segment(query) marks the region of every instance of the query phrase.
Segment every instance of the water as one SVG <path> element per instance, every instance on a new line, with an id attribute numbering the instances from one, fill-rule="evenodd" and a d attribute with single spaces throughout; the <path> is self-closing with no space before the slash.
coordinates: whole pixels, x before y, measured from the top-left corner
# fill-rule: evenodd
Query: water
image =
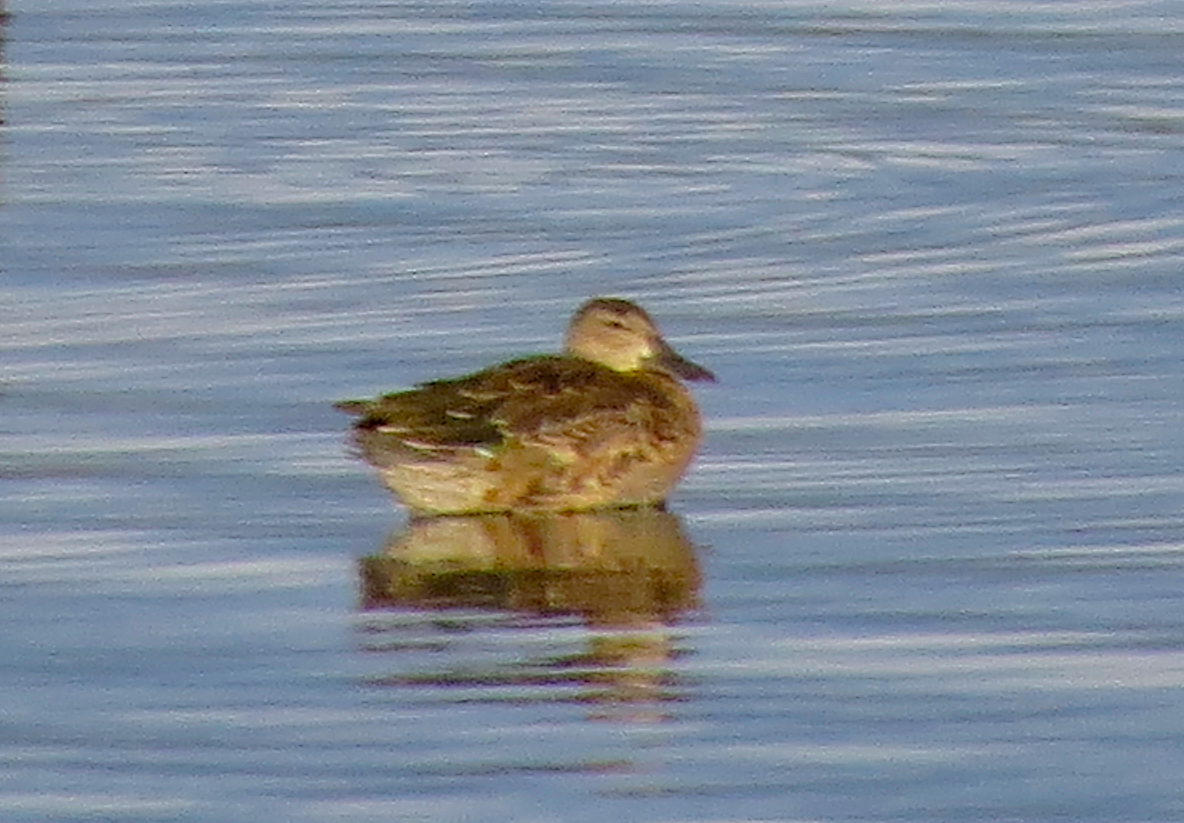
<path id="1" fill-rule="evenodd" d="M 1184 815 L 1184 617 L 1184 434 L 1183 215 L 1184 17 L 1174 3 L 546 3 L 89 2 L 17 8 L 5 25 L 0 235 L 5 321 L 0 330 L 0 621 L 0 812 L 7 821 L 293 821 L 1178 820 Z M 345 423 L 329 404 L 554 346 L 572 307 L 593 292 L 639 299 L 683 352 L 722 378 L 699 392 L 708 438 L 666 521 L 556 525 L 538 562 L 536 527 L 485 522 L 458 536 L 413 527 L 345 447 Z"/>

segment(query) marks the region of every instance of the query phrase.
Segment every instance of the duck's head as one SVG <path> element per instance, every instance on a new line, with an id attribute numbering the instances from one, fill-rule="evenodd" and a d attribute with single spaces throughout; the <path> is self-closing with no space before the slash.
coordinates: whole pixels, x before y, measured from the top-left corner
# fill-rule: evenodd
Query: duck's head
<path id="1" fill-rule="evenodd" d="M 614 298 L 595 298 L 582 305 L 571 319 L 565 339 L 565 348 L 567 353 L 625 372 L 647 369 L 662 369 L 687 380 L 714 381 L 714 375 L 706 369 L 682 357 L 665 342 L 657 326 L 645 311 L 630 301 Z"/>

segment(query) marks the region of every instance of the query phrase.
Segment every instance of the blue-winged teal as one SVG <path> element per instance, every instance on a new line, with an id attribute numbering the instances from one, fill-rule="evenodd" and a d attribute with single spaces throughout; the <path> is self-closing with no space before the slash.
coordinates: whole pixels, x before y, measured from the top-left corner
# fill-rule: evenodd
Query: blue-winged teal
<path id="1" fill-rule="evenodd" d="M 692 396 L 678 380 L 715 380 L 711 372 L 679 356 L 663 339 L 647 312 L 625 299 L 597 298 L 586 303 L 574 314 L 567 332 L 564 353 L 515 360 L 463 377 L 426 383 L 415 389 L 368 400 L 339 402 L 338 408 L 361 417 L 354 425 L 354 439 L 364 458 L 378 469 L 383 483 L 418 514 L 454 514 L 514 510 L 558 511 L 660 504 L 690 463 L 701 437 L 700 417 Z"/>

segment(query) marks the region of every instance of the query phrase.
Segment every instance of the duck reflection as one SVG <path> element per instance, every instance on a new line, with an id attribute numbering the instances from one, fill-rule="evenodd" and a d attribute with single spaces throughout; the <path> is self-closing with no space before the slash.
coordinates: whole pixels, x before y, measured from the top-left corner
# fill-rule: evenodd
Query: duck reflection
<path id="1" fill-rule="evenodd" d="M 596 717 L 649 718 L 656 705 L 679 697 L 670 665 L 676 653 L 669 626 L 698 604 L 700 576 L 694 553 L 677 517 L 656 507 L 594 512 L 552 513 L 511 513 L 413 520 L 376 554 L 360 559 L 361 608 L 373 618 L 388 610 L 432 617 L 427 627 L 422 620 L 369 621 L 365 646 L 372 651 L 445 651 L 445 668 L 376 678 L 375 682 L 388 686 L 433 686 L 463 691 L 465 700 L 570 700 L 597 706 Z M 570 652 L 505 663 L 476 648 L 467 658 L 460 646 L 491 619 L 499 626 L 560 629 L 576 624 L 591 630 L 578 632 L 580 646 Z"/>

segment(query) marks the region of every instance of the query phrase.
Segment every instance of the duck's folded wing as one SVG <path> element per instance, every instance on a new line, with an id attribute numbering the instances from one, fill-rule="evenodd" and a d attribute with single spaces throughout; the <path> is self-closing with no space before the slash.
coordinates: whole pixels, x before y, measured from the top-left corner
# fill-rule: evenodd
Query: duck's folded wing
<path id="1" fill-rule="evenodd" d="M 505 435 L 525 444 L 542 446 L 558 455 L 577 460 L 593 451 L 648 452 L 662 448 L 667 440 L 685 437 L 688 419 L 684 410 L 648 378 L 596 367 L 600 372 L 585 380 L 568 378 L 555 385 L 536 384 L 531 391 L 508 394 L 502 398 L 494 415 L 495 422 Z"/>
<path id="2" fill-rule="evenodd" d="M 620 448 L 660 446 L 667 435 L 677 436 L 684 426 L 682 410 L 650 379 L 622 373 L 589 361 L 567 357 L 538 357 L 508 363 L 458 379 L 430 382 L 410 391 L 386 395 L 371 401 L 350 401 L 337 407 L 358 415 L 357 430 L 396 439 L 404 446 L 424 451 L 476 448 L 492 449 L 510 440 L 524 444 L 542 446 L 555 453 L 575 456 L 613 441 Z"/>
<path id="3" fill-rule="evenodd" d="M 556 401 L 565 402 L 571 389 L 585 387 L 595 382 L 595 376 L 603 367 L 564 357 L 539 357 L 512 362 L 464 377 L 426 383 L 413 390 L 385 395 L 372 400 L 341 402 L 336 408 L 359 416 L 354 426 L 358 431 L 395 438 L 413 448 L 426 450 L 471 447 L 494 448 L 502 443 L 506 435 L 506 421 L 502 411 L 535 404 L 549 409 Z M 517 419 L 520 415 L 515 411 L 510 417 Z"/>

